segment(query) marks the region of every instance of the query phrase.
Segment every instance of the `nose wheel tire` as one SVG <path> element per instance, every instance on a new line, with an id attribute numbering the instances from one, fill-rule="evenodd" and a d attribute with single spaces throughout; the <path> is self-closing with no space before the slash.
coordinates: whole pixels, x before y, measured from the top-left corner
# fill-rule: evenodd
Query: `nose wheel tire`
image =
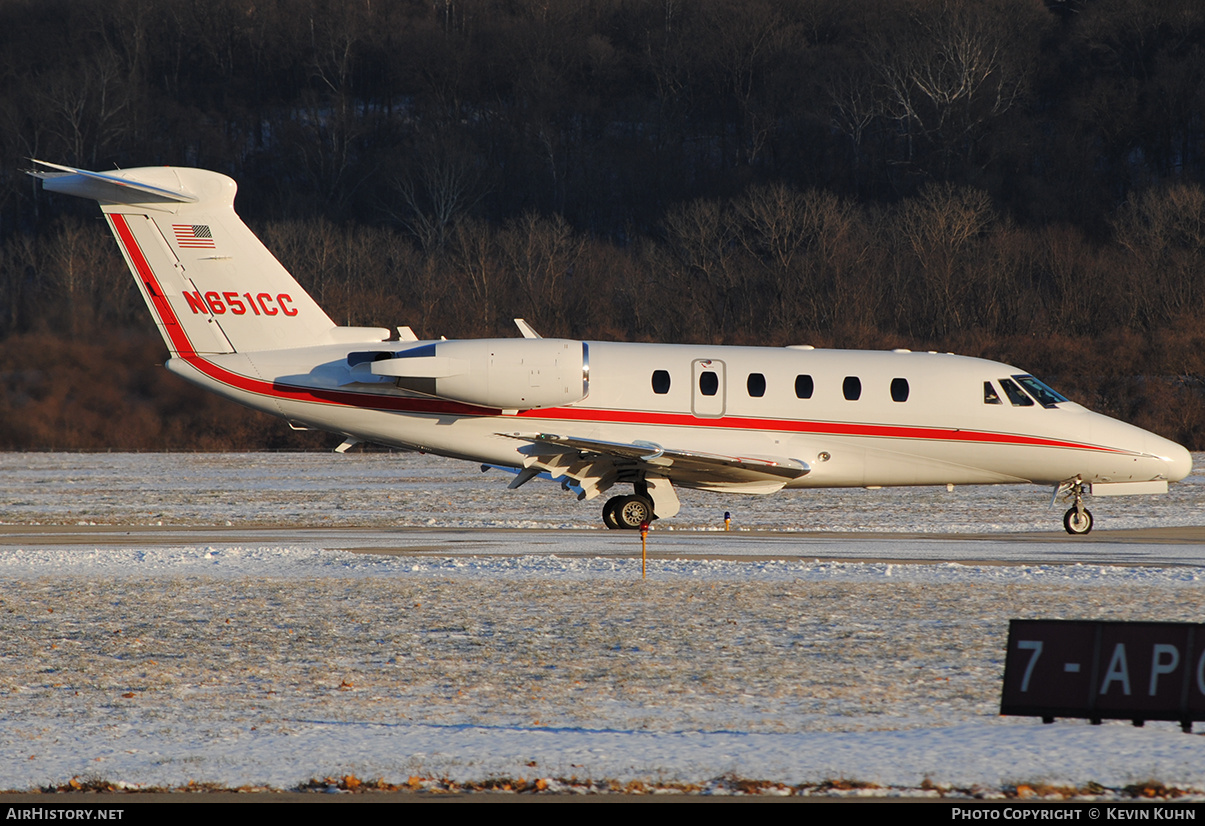
<path id="1" fill-rule="evenodd" d="M 1072 507 L 1065 513 L 1063 521 L 1065 529 L 1070 535 L 1083 535 L 1087 534 L 1091 531 L 1093 524 L 1093 518 L 1091 512 L 1085 508 L 1081 511 L 1074 507 Z"/>
<path id="2" fill-rule="evenodd" d="M 609 529 L 638 529 L 642 523 L 650 521 L 654 518 L 652 502 L 639 495 L 613 497 L 604 505 L 603 514 L 604 522 Z"/>

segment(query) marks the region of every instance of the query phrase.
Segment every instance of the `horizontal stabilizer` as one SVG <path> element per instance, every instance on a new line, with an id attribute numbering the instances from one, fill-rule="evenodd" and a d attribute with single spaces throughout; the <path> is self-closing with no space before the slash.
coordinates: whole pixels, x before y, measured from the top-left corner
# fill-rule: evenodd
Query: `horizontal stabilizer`
<path id="1" fill-rule="evenodd" d="M 181 188 L 165 187 L 126 177 L 121 172 L 111 173 L 99 173 L 32 159 L 33 163 L 46 168 L 30 170 L 29 174 L 42 180 L 44 189 L 74 196 L 92 199 L 105 203 L 128 204 L 144 204 L 162 202 L 195 203 L 199 200 L 198 196 Z"/>

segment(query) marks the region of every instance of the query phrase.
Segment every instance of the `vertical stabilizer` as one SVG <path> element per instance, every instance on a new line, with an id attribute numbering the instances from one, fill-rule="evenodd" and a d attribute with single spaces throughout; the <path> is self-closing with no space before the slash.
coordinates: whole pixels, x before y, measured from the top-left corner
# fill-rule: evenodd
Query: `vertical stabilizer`
<path id="1" fill-rule="evenodd" d="M 47 169 L 33 172 L 47 190 L 98 200 L 126 261 L 172 355 L 211 354 L 290 348 L 326 343 L 336 325 L 236 215 L 233 207 L 236 185 L 230 177 L 204 170 L 168 167 L 141 168 L 107 173 L 97 173 L 35 161 Z"/>

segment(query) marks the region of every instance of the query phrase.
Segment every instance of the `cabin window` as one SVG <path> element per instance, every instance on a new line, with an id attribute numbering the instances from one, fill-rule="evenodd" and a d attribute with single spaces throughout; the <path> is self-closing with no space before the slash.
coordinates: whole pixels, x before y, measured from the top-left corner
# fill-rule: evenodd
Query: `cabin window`
<path id="1" fill-rule="evenodd" d="M 1044 408 L 1054 408 L 1058 403 L 1068 402 L 1066 398 L 1031 375 L 1017 375 L 1012 377 L 1039 402 Z"/>
<path id="2" fill-rule="evenodd" d="M 671 381 L 670 374 L 665 370 L 655 370 L 652 374 L 652 389 L 655 394 L 667 394 L 670 389 Z"/>
<path id="3" fill-rule="evenodd" d="M 845 400 L 854 401 L 859 400 L 862 388 L 859 377 L 849 376 L 844 379 L 843 386 L 843 392 Z"/>
<path id="4" fill-rule="evenodd" d="M 1010 379 L 1005 378 L 999 380 L 1002 388 L 1013 406 L 1034 406 L 1034 401 L 1027 395 Z"/>
<path id="5" fill-rule="evenodd" d="M 1001 400 L 994 387 L 991 381 L 984 381 L 984 403 L 998 405 L 1002 404 Z"/>
<path id="6" fill-rule="evenodd" d="M 814 391 L 814 382 L 812 376 L 808 375 L 798 375 L 795 380 L 795 393 L 798 399 L 810 399 Z"/>
<path id="7" fill-rule="evenodd" d="M 766 380 L 764 375 L 759 373 L 752 373 L 748 375 L 747 384 L 748 396 L 758 398 L 763 397 L 766 391 Z"/>
<path id="8" fill-rule="evenodd" d="M 699 379 L 699 389 L 701 394 L 705 396 L 714 396 L 718 393 L 719 382 L 718 375 L 714 372 L 708 371 L 700 372 Z"/>
<path id="9" fill-rule="evenodd" d="M 890 384 L 891 398 L 896 402 L 906 402 L 909 396 L 909 384 L 906 378 L 894 378 Z"/>

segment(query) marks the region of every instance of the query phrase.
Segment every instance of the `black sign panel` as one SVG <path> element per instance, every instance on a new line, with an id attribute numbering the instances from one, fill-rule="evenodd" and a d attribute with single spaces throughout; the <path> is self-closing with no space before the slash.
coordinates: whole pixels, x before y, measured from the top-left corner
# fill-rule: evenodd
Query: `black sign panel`
<path id="1" fill-rule="evenodd" d="M 1001 715 L 1042 716 L 1048 723 L 1056 717 L 1084 717 L 1096 722 L 1105 719 L 1132 719 L 1137 725 L 1146 720 L 1174 720 L 1190 731 L 1192 721 L 1205 720 L 1205 624 L 1174 623 L 1035 620 L 1011 620 L 1001 703 Z"/>

